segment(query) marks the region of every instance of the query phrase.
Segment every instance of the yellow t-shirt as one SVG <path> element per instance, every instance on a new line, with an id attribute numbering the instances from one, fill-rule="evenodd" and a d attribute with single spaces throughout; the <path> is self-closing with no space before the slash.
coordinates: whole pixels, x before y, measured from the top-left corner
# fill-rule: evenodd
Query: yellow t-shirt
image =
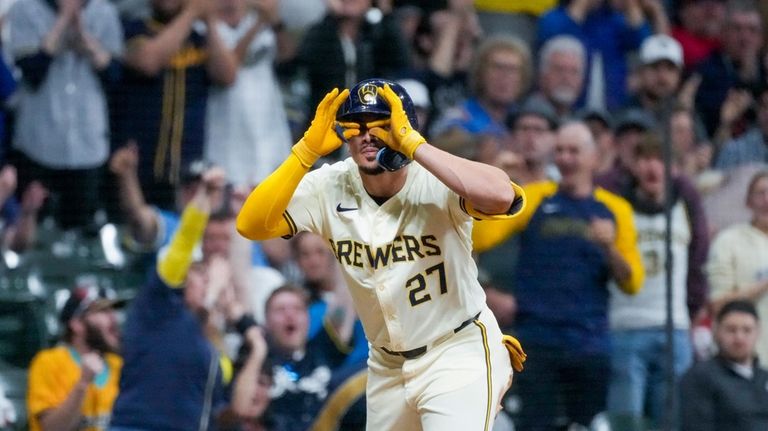
<path id="1" fill-rule="evenodd" d="M 63 345 L 40 351 L 33 359 L 29 371 L 27 406 L 30 431 L 39 431 L 41 428 L 37 417 L 43 411 L 53 408 L 63 403 L 81 376 L 79 355 L 71 348 Z M 111 416 L 112 407 L 117 395 L 122 360 L 119 356 L 107 353 L 104 358 L 106 368 L 88 387 L 82 406 L 83 419 L 77 430 L 92 431 L 106 430 Z"/>

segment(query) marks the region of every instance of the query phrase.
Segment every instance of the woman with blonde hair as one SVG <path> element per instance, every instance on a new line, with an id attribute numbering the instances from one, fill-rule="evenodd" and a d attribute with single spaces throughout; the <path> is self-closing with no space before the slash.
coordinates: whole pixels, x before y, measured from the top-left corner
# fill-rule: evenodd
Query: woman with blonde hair
<path id="1" fill-rule="evenodd" d="M 708 276 L 714 313 L 726 303 L 738 299 L 745 299 L 754 303 L 762 315 L 768 315 L 768 171 L 761 171 L 754 175 L 749 184 L 745 203 L 753 215 L 750 222 L 737 224 L 725 229 L 719 233 L 712 244 L 706 269 Z M 765 360 L 768 356 L 768 339 L 762 337 L 758 342 L 757 348 L 758 356 Z M 763 333 L 768 332 L 768 325 L 764 319 L 761 324 Z"/>

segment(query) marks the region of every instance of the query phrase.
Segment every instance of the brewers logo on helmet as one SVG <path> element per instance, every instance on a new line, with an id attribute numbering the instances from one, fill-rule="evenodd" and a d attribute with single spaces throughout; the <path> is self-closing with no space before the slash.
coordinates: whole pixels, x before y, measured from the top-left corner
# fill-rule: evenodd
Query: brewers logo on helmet
<path id="1" fill-rule="evenodd" d="M 360 100 L 363 104 L 370 105 L 377 103 L 378 88 L 375 84 L 367 83 L 359 87 L 358 96 Z"/>
<path id="2" fill-rule="evenodd" d="M 417 130 L 419 126 L 415 106 L 410 97 L 404 88 L 395 82 L 386 79 L 378 78 L 372 78 L 358 82 L 350 91 L 350 95 L 340 108 L 337 114 L 338 121 L 354 121 L 356 116 L 364 114 L 373 114 L 388 117 L 390 114 L 390 109 L 385 100 L 378 95 L 378 89 L 387 83 L 399 97 L 403 104 L 403 108 L 413 128 Z"/>
<path id="3" fill-rule="evenodd" d="M 389 117 L 391 112 L 390 108 L 386 101 L 378 95 L 378 89 L 386 84 L 398 95 L 402 102 L 404 110 L 413 128 L 418 128 L 418 120 L 414 104 L 405 89 L 395 82 L 380 78 L 372 78 L 358 82 L 350 91 L 350 95 L 337 112 L 337 121 L 354 121 L 358 117 L 368 114 L 384 117 Z M 380 150 L 376 158 L 382 167 L 390 171 L 398 170 L 412 161 L 403 154 L 386 147 Z"/>

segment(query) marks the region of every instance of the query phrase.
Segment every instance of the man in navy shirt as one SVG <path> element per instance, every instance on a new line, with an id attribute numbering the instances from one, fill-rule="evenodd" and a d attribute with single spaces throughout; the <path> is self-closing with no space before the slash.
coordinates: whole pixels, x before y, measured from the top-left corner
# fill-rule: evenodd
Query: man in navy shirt
<path id="1" fill-rule="evenodd" d="M 341 365 L 351 349 L 349 345 L 355 315 L 350 302 L 337 301 L 328 305 L 323 328 L 311 339 L 307 339 L 309 317 L 308 312 L 308 295 L 302 288 L 286 285 L 275 290 L 268 298 L 266 304 L 266 329 L 269 348 L 268 361 L 273 364 L 273 381 L 269 414 L 274 431 L 300 431 L 309 428 L 329 394 L 331 378 L 334 370 Z"/>
<path id="2" fill-rule="evenodd" d="M 210 267 L 193 261 L 193 250 L 204 234 L 213 203 L 219 201 L 224 183 L 223 171 L 211 170 L 202 178 L 205 186 L 200 188 L 185 209 L 177 229 L 166 252 L 159 258 L 154 272 L 132 301 L 124 328 L 123 351 L 124 365 L 120 383 L 120 392 L 114 405 L 111 426 L 112 431 L 127 431 L 146 430 L 171 431 L 206 430 L 214 423 L 213 419 L 225 404 L 223 359 L 204 331 L 205 320 L 211 312 L 206 300 L 209 286 L 214 283 Z"/>
<path id="3" fill-rule="evenodd" d="M 113 124 L 113 141 L 121 146 L 133 139 L 138 145 L 140 157 L 139 173 L 144 193 L 149 202 L 165 209 L 173 209 L 175 205 L 175 186 L 178 182 L 181 168 L 190 162 L 203 157 L 204 129 L 208 88 L 212 84 L 229 85 L 234 81 L 237 68 L 233 53 L 225 46 L 216 29 L 215 20 L 215 4 L 210 0 L 171 1 L 153 0 L 151 17 L 141 21 L 128 22 L 124 24 L 126 44 L 124 80 L 113 96 L 112 116 Z M 205 32 L 201 29 L 199 20 L 205 22 Z"/>
<path id="4" fill-rule="evenodd" d="M 520 232 L 520 257 L 515 276 L 515 295 L 518 306 L 515 323 L 516 335 L 525 343 L 527 352 L 534 360 L 516 379 L 522 399 L 520 429 L 551 429 L 559 418 L 558 403 L 562 403 L 568 420 L 587 427 L 595 415 L 604 410 L 610 371 L 609 354 L 608 310 L 609 282 L 615 282 L 625 293 L 634 294 L 642 287 L 643 273 L 631 208 L 624 199 L 594 185 L 594 171 L 597 165 L 597 146 L 587 126 L 579 121 L 560 126 L 555 143 L 555 162 L 562 176 L 559 182 L 548 181 L 526 184 L 524 188 L 528 203 L 519 216 L 508 220 L 476 222 L 473 233 L 473 248 L 480 252 L 499 244 L 514 232 Z"/>

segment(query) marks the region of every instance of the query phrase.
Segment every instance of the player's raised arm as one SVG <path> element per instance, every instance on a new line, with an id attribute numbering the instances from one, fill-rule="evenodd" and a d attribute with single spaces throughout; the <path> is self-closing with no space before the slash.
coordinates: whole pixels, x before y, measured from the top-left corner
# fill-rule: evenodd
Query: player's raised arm
<path id="1" fill-rule="evenodd" d="M 486 164 L 465 159 L 451 154 L 428 144 L 421 134 L 413 128 L 403 107 L 402 101 L 389 85 L 385 85 L 380 93 L 390 106 L 391 116 L 389 120 L 380 120 L 369 124 L 370 132 L 384 142 L 391 148 L 404 154 L 409 158 L 416 160 L 442 182 L 466 201 L 468 213 L 480 218 L 493 218 L 492 216 L 515 214 L 522 208 L 523 198 L 522 189 L 511 182 L 507 174 L 500 169 Z"/>
<path id="2" fill-rule="evenodd" d="M 319 158 L 332 152 L 341 146 L 342 142 L 335 129 L 336 112 L 349 94 L 348 90 L 341 91 L 334 89 L 325 96 L 318 106 L 313 121 L 301 140 L 292 147 L 291 154 L 278 168 L 251 192 L 237 217 L 237 231 L 245 237 L 254 240 L 262 240 L 291 234 L 290 226 L 283 215 L 300 181 Z M 344 134 L 347 138 L 356 135 L 360 131 L 353 128 L 346 128 Z"/>

